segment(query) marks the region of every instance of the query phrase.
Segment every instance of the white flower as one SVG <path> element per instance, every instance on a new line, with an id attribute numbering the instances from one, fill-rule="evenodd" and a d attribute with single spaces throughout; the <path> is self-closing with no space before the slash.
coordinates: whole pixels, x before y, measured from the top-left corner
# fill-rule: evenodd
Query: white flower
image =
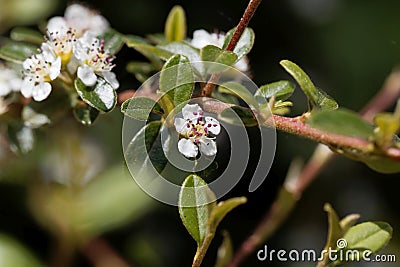
<path id="1" fill-rule="evenodd" d="M 193 33 L 193 38 L 191 41 L 191 45 L 199 49 L 200 49 L 208 45 L 213 45 L 222 48 L 224 43 L 225 38 L 225 34 L 221 33 L 209 33 L 202 29 L 198 29 L 200 30 L 195 30 Z M 249 70 L 248 60 L 247 57 L 244 57 L 234 64 L 234 67 L 238 69 L 239 70 L 244 72 Z"/>
<path id="2" fill-rule="evenodd" d="M 214 156 L 217 152 L 217 147 L 214 138 L 208 137 L 211 135 L 218 135 L 221 129 L 218 121 L 211 117 L 204 117 L 204 112 L 198 104 L 191 105 L 187 104 L 182 110 L 183 118 L 175 118 L 174 124 L 177 132 L 181 134 L 184 137 L 178 143 L 178 149 L 180 153 L 189 158 L 197 157 L 198 153 L 198 149 L 200 148 L 201 153 L 207 156 Z"/>
<path id="3" fill-rule="evenodd" d="M 21 86 L 22 82 L 22 78 L 17 75 L 16 71 L 12 70 L 14 69 L 9 68 L 4 65 L 0 63 L 0 97 L 5 96 L 12 92 L 15 92 L 20 91 Z"/>
<path id="4" fill-rule="evenodd" d="M 63 26 L 65 28 L 70 28 L 75 29 L 78 37 L 83 35 L 87 31 L 91 31 L 96 36 L 101 34 L 107 30 L 110 27 L 108 21 L 102 16 L 97 13 L 97 12 L 79 4 L 72 4 L 65 9 L 64 17 L 54 17 L 49 20 L 47 27 L 50 32 Z"/>
<path id="5" fill-rule="evenodd" d="M 60 73 L 61 67 L 61 57 L 56 57 L 56 56 L 49 46 L 42 46 L 43 51 L 39 54 L 36 54 L 27 59 L 23 63 L 24 72 L 23 82 L 21 88 L 21 92 L 23 96 L 27 98 L 32 97 L 37 101 L 41 101 L 47 98 L 50 93 L 52 88 L 50 82 L 51 81 L 57 78 Z"/>
<path id="6" fill-rule="evenodd" d="M 109 52 L 104 49 L 104 40 L 100 40 L 95 37 L 92 33 L 86 32 L 82 37 L 78 39 L 73 48 L 74 56 L 79 63 L 79 66 L 77 70 L 77 76 L 81 79 L 84 84 L 88 86 L 92 86 L 96 84 L 97 79 L 97 75 L 101 76 L 115 89 L 119 88 L 119 84 L 116 78 L 116 75 L 110 70 L 115 66 L 112 62 L 114 58 Z"/>
<path id="7" fill-rule="evenodd" d="M 46 52 L 51 51 L 56 57 L 60 57 L 62 64 L 68 63 L 73 54 L 73 45 L 76 41 L 75 31 L 71 28 L 67 28 L 61 25 L 57 28 L 54 27 L 53 31 L 48 30 L 46 40 L 42 45 L 41 49 Z"/>

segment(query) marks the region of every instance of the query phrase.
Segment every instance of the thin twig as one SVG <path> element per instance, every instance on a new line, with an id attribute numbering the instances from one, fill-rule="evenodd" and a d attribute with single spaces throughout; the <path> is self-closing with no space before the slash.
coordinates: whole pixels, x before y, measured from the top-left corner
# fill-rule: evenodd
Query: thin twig
<path id="1" fill-rule="evenodd" d="M 238 43 L 242 35 L 256 11 L 262 0 L 250 0 L 250 1 L 240 21 L 237 26 L 233 35 L 225 50 L 228 51 L 233 51 L 236 46 Z M 215 86 L 221 75 L 217 73 L 213 73 L 215 74 L 212 74 L 209 80 L 203 89 L 203 96 L 210 97 Z"/>
<path id="2" fill-rule="evenodd" d="M 237 267 L 245 259 L 272 234 L 275 230 L 281 226 L 289 215 L 292 209 L 282 209 L 281 204 L 276 200 L 272 205 L 254 231 L 242 244 L 235 254 L 231 262 L 228 267 Z M 397 70 L 389 76 L 381 89 L 376 95 L 365 107 L 360 113 L 364 119 L 371 122 L 373 118 L 376 114 L 385 110 L 391 106 L 400 95 L 400 74 Z M 334 158 L 335 154 L 329 150 L 325 149 L 325 145 L 319 144 L 313 155 L 301 172 L 293 188 L 290 190 L 298 201 L 304 191 L 312 182 L 329 162 Z M 395 158 L 400 159 L 400 149 L 394 148 L 390 148 L 386 150 L 386 155 L 391 158 Z M 299 130 L 295 128 L 290 132 L 301 135 Z M 274 218 L 281 218 L 278 224 Z"/>

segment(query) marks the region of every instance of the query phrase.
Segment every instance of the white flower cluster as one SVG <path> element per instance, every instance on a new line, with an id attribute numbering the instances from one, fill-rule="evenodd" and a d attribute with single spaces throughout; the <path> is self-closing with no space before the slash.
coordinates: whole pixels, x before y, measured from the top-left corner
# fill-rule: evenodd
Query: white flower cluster
<path id="1" fill-rule="evenodd" d="M 191 45 L 199 49 L 200 49 L 208 45 L 213 45 L 222 48 L 224 43 L 225 38 L 225 34 L 221 33 L 210 33 L 203 29 L 198 29 L 200 30 L 195 30 L 193 33 L 193 37 L 191 41 Z M 234 67 L 241 71 L 245 72 L 249 70 L 249 66 L 247 57 L 244 57 L 234 64 Z"/>
<path id="2" fill-rule="evenodd" d="M 202 108 L 197 104 L 192 105 L 188 103 L 182 110 L 183 118 L 175 118 L 174 124 L 176 131 L 183 137 L 178 143 L 178 151 L 188 158 L 193 158 L 197 156 L 199 148 L 202 153 L 206 156 L 214 156 L 217 152 L 217 148 L 216 143 L 211 135 L 215 136 L 219 134 L 221 129 L 220 124 L 217 120 L 211 117 L 205 117 Z"/>
<path id="3" fill-rule="evenodd" d="M 109 24 L 105 18 L 93 11 L 79 4 L 73 4 L 66 9 L 64 17 L 55 17 L 49 20 L 47 27 L 47 33 L 46 40 L 41 46 L 40 53 L 33 55 L 23 62 L 23 72 L 24 76 L 21 91 L 24 97 L 33 97 L 34 100 L 41 101 L 48 97 L 52 89 L 50 82 L 56 79 L 60 75 L 62 70 L 67 70 L 69 75 L 77 75 L 86 86 L 93 86 L 97 80 L 97 75 L 104 77 L 111 85 L 115 90 L 120 86 L 114 74 L 111 70 L 114 66 L 112 62 L 114 58 L 104 47 L 104 40 L 100 40 L 96 37 L 109 28 Z"/>

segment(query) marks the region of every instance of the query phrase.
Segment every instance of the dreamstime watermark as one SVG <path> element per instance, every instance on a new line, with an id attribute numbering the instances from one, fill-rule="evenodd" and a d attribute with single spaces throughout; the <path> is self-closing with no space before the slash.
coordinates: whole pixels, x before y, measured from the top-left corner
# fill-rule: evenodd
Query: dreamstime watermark
<path id="1" fill-rule="evenodd" d="M 251 151 L 250 144 L 250 139 L 245 125 L 233 108 L 225 108 L 224 113 L 228 120 L 220 119 L 218 112 L 213 112 L 211 108 L 207 109 L 203 107 L 206 103 L 222 104 L 217 98 L 198 97 L 182 103 L 177 104 L 164 120 L 160 121 L 137 120 L 127 116 L 124 117 L 122 136 L 124 155 L 126 163 L 131 175 L 144 192 L 155 199 L 164 203 L 177 206 L 181 184 L 184 178 L 191 173 L 199 173 L 213 167 L 214 157 L 201 155 L 194 160 L 187 158 L 178 151 L 179 134 L 171 123 L 176 118 L 182 117 L 182 107 L 188 104 L 198 104 L 205 110 L 202 116 L 218 119 L 223 133 L 214 138 L 220 149 L 216 152 L 228 158 L 226 167 L 219 171 L 219 177 L 214 177 L 208 185 L 218 199 L 228 193 L 241 179 L 248 165 Z M 135 97 L 141 96 L 153 98 L 157 102 L 166 101 L 162 97 L 169 91 L 189 84 L 196 90 L 207 83 L 213 73 L 219 72 L 220 78 L 215 84 L 215 90 L 225 83 L 233 83 L 243 89 L 233 93 L 243 100 L 245 105 L 257 110 L 258 105 L 254 98 L 249 100 L 249 94 L 254 95 L 258 87 L 249 77 L 236 69 L 225 65 L 211 62 L 192 62 L 173 66 L 162 71 L 149 78 L 136 92 Z M 276 131 L 274 127 L 258 127 L 260 140 L 257 144 L 260 149 L 258 160 L 249 184 L 249 192 L 255 191 L 265 180 L 271 167 L 274 158 L 276 146 Z M 255 117 L 258 125 L 262 125 L 261 117 L 256 112 Z M 171 88 L 166 89 L 162 82 L 164 78 L 168 85 L 173 84 Z M 153 144 L 146 143 L 148 139 L 153 139 Z M 128 105 L 127 110 L 136 108 Z M 195 203 L 200 206 L 208 203 Z M 187 73 L 194 73 L 188 76 Z M 264 108 L 268 108 L 268 104 Z"/>
<path id="2" fill-rule="evenodd" d="M 296 250 L 297 249 L 287 250 L 283 249 L 277 250 L 273 249 L 269 249 L 267 245 L 263 245 L 265 246 L 257 252 L 257 259 L 260 261 L 267 261 L 269 262 L 276 261 L 287 262 L 285 261 L 298 262 L 317 262 L 325 260 L 332 262 L 357 262 L 361 261 L 372 262 L 396 262 L 396 257 L 394 254 L 384 255 L 373 255 L 372 251 L 367 249 L 364 250 L 360 249 L 346 249 L 348 245 L 347 241 L 342 238 L 337 241 L 337 249 L 325 249 L 320 252 L 318 252 L 312 249 Z"/>

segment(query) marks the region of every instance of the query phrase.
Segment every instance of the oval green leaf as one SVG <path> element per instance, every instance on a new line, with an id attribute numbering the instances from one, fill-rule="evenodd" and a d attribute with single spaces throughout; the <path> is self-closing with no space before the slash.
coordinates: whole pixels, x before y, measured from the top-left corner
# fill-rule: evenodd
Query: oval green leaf
<path id="1" fill-rule="evenodd" d="M 338 108 L 337 102 L 331 97 L 323 91 L 315 87 L 309 76 L 296 64 L 288 60 L 282 60 L 280 63 L 289 74 L 295 79 L 302 89 L 313 106 L 320 109 L 333 110 Z"/>
<path id="2" fill-rule="evenodd" d="M 107 112 L 111 111 L 115 107 L 117 100 L 117 96 L 114 88 L 102 78 L 98 77 L 96 85 L 92 87 L 85 85 L 79 78 L 75 80 L 75 88 L 82 100 L 94 108 L 100 111 Z"/>
<path id="3" fill-rule="evenodd" d="M 4 59 L 5 60 L 17 63 L 21 63 L 32 55 L 38 53 L 38 47 L 33 45 L 20 42 L 10 42 L 0 48 L 0 58 Z"/>
<path id="4" fill-rule="evenodd" d="M 41 263 L 39 263 L 37 259 L 23 246 L 15 240 L 5 235 L 0 234 L 0 266 L 15 267 L 38 267 L 45 266 Z"/>
<path id="5" fill-rule="evenodd" d="M 109 29 L 98 38 L 104 40 L 104 47 L 106 51 L 113 55 L 119 52 L 121 48 L 122 48 L 124 44 L 124 40 L 122 34 L 113 29 Z"/>
<path id="6" fill-rule="evenodd" d="M 81 102 L 73 108 L 73 113 L 75 118 L 82 124 L 86 126 L 91 126 L 95 121 L 98 117 L 100 113 L 99 110 L 96 109 L 90 106 L 83 102 Z"/>
<path id="7" fill-rule="evenodd" d="M 350 228 L 344 236 L 343 238 L 347 241 L 347 247 L 344 249 L 349 250 L 353 249 L 362 251 L 369 250 L 373 253 L 375 253 L 382 249 L 389 241 L 391 238 L 393 230 L 389 224 L 385 222 L 364 222 L 366 223 L 361 223 Z"/>
<path id="8" fill-rule="evenodd" d="M 35 30 L 29 28 L 23 27 L 16 27 L 11 30 L 10 34 L 10 38 L 16 41 L 19 41 L 26 42 L 38 45 L 42 44 L 44 41 L 44 35 L 39 32 Z"/>
<path id="9" fill-rule="evenodd" d="M 194 86 L 194 75 L 192 67 L 189 61 L 185 56 L 177 54 L 173 56 L 167 61 L 162 69 L 160 76 L 160 91 L 168 94 L 173 101 L 176 108 L 177 106 L 176 113 L 181 109 L 180 104 L 184 103 L 190 100 L 193 92 Z"/>
<path id="10" fill-rule="evenodd" d="M 178 205 L 181 219 L 184 225 L 199 246 L 202 244 L 207 233 L 207 226 L 211 213 L 215 206 L 215 196 L 209 188 L 204 180 L 195 175 L 189 175 L 183 183 L 180 191 Z"/>
<path id="11" fill-rule="evenodd" d="M 279 81 L 261 86 L 257 91 L 255 94 L 256 99 L 261 103 L 268 102 L 269 99 L 274 96 L 276 101 L 283 101 L 290 97 L 294 91 L 295 87 L 295 85 L 288 81 L 286 81 L 282 80 L 284 81 Z"/>
<path id="12" fill-rule="evenodd" d="M 250 109 L 239 106 L 233 106 L 231 107 L 226 109 L 221 112 L 218 116 L 219 119 L 233 125 L 250 127 L 257 126 L 258 122 L 252 111 Z"/>
<path id="13" fill-rule="evenodd" d="M 362 138 L 368 140 L 373 134 L 373 129 L 372 125 L 363 120 L 358 114 L 352 111 L 340 108 L 336 110 L 324 110 L 316 111 L 312 112 L 310 117 L 306 123 L 315 128 L 331 133 L 354 137 Z"/>
<path id="14" fill-rule="evenodd" d="M 217 204 L 212 211 L 211 215 L 209 219 L 209 232 L 214 233 L 215 233 L 216 230 L 219 224 L 225 217 L 228 213 L 238 206 L 243 204 L 247 202 L 247 201 L 246 197 L 239 197 L 235 198 L 232 198 L 225 201 L 222 201 Z"/>
<path id="15" fill-rule="evenodd" d="M 254 31 L 250 28 L 246 28 L 239 40 L 233 51 L 237 56 L 239 58 L 236 60 L 239 60 L 249 53 L 251 50 L 254 44 L 255 36 Z M 236 29 L 236 27 L 228 31 L 228 32 L 225 37 L 224 43 L 222 48 L 225 50 L 229 43 Z"/>
<path id="16" fill-rule="evenodd" d="M 191 62 L 197 62 L 201 61 L 200 52 L 200 50 L 192 46 L 188 43 L 184 41 L 180 42 L 174 42 L 164 45 L 156 46 L 160 49 L 162 49 L 171 53 L 172 53 L 172 55 L 176 54 L 180 54 L 186 56 L 189 60 Z"/>
<path id="17" fill-rule="evenodd" d="M 135 97 L 125 101 L 121 106 L 121 112 L 125 114 L 125 115 L 138 120 L 146 121 L 152 112 L 158 114 L 163 114 L 163 110 L 160 105 L 159 103 L 152 99 L 147 97 Z"/>
<path id="18" fill-rule="evenodd" d="M 172 8 L 167 18 L 165 25 L 165 36 L 167 40 L 167 41 L 171 42 L 176 41 L 182 41 L 186 36 L 186 18 L 184 9 L 181 6 L 177 5 Z"/>
<path id="19" fill-rule="evenodd" d="M 218 63 L 227 66 L 222 66 L 217 65 L 213 64 L 212 65 L 208 67 L 207 72 L 208 73 L 220 72 L 227 68 L 225 67 L 230 66 L 235 63 L 237 59 L 237 55 L 233 52 L 224 50 L 218 47 L 212 45 L 208 45 L 204 47 L 203 47 L 200 52 L 201 59 L 202 61 L 213 62 Z"/>
<path id="20" fill-rule="evenodd" d="M 250 107 L 257 109 L 259 105 L 252 93 L 244 86 L 236 82 L 227 82 L 220 85 L 218 90 L 220 93 L 224 93 L 233 95 L 240 98 L 246 102 Z"/>

